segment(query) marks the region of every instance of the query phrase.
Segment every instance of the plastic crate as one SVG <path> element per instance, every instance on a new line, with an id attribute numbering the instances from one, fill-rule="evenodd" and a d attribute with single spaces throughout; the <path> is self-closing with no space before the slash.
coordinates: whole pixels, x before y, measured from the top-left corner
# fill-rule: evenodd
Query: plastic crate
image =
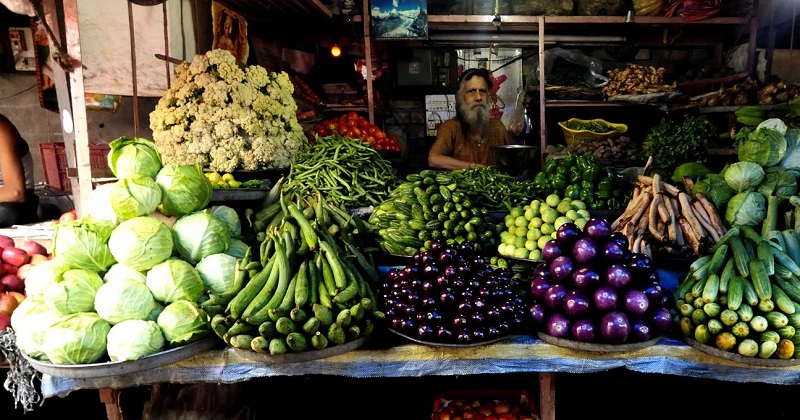
<path id="1" fill-rule="evenodd" d="M 43 171 L 45 182 L 49 185 L 60 189 L 67 193 L 71 193 L 71 183 L 67 173 L 68 166 L 65 143 L 61 142 L 56 142 L 52 143 L 40 143 L 39 145 Z M 108 154 L 110 147 L 106 144 L 90 144 L 90 166 L 94 169 L 108 169 Z"/>
<path id="2" fill-rule="evenodd" d="M 615 138 L 626 132 L 628 128 L 627 125 L 623 124 L 611 123 L 601 119 L 584 120 L 575 118 L 568 119 L 570 120 L 559 122 L 558 125 L 562 128 L 567 147 L 578 141 L 591 141 Z M 576 130 L 568 128 L 567 124 L 576 122 L 585 124 L 594 122 L 606 125 L 612 128 L 612 130 L 604 133 L 600 133 L 589 130 Z"/>

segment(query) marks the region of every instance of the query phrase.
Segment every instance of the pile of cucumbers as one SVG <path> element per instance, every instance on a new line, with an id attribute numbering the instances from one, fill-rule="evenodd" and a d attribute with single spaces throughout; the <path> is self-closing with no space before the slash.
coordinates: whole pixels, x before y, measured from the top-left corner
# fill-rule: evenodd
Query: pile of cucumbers
<path id="1" fill-rule="evenodd" d="M 447 172 L 440 172 L 426 169 L 417 174 L 408 174 L 405 181 L 394 189 L 387 200 L 379 204 L 368 218 L 379 247 L 385 252 L 396 255 L 412 255 L 418 251 L 424 251 L 430 248 L 431 241 L 436 240 L 451 245 L 469 241 L 473 243 L 479 251 L 492 251 L 496 249 L 498 237 L 504 226 L 493 222 L 487 209 L 470 199 L 466 191 L 460 189 L 455 177 Z"/>
<path id="2" fill-rule="evenodd" d="M 764 237 L 748 225 L 733 226 L 714 246 L 711 253 L 693 262 L 687 275 L 676 288 L 675 294 L 680 330 L 684 335 L 701 343 L 744 356 L 768 359 L 795 359 L 800 351 L 800 333 L 796 333 L 800 326 L 800 268 L 796 261 L 800 261 L 800 243 L 796 230 L 775 231 Z"/>
<path id="3" fill-rule="evenodd" d="M 255 224 L 263 229 L 259 234 L 260 245 L 257 252 L 254 247 L 239 263 L 236 274 L 243 286 L 227 305 L 224 312 L 214 315 L 211 322 L 214 332 L 231 346 L 271 355 L 319 350 L 353 341 L 373 333 L 376 320 L 386 318 L 376 307 L 371 283 L 377 284 L 378 275 L 370 256 L 361 252 L 362 240 L 358 238 L 369 232 L 367 224 L 361 219 L 330 203 L 318 192 L 314 200 L 300 200 L 281 194 L 278 199 L 255 214 Z"/>

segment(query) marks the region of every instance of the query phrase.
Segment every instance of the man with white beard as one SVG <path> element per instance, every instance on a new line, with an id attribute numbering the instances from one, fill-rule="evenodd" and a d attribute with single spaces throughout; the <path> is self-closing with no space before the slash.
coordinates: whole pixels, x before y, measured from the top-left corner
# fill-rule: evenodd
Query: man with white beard
<path id="1" fill-rule="evenodd" d="M 473 68 L 464 71 L 460 77 L 456 96 L 456 116 L 442 123 L 439 127 L 437 137 L 429 152 L 428 164 L 431 168 L 451 170 L 465 168 L 496 165 L 491 146 L 510 144 L 514 141 L 501 120 L 489 117 L 490 105 L 489 97 L 492 84 L 488 70 L 481 68 Z"/>

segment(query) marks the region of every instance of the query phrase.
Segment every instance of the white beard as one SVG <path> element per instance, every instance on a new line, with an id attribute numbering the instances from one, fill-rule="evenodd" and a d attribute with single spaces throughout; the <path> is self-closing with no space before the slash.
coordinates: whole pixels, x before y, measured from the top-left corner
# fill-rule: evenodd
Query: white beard
<path id="1" fill-rule="evenodd" d="M 479 103 L 469 106 L 462 103 L 457 105 L 457 113 L 463 124 L 465 125 L 464 130 L 466 132 L 477 132 L 485 134 L 488 134 L 489 130 L 489 107 L 488 103 Z"/>

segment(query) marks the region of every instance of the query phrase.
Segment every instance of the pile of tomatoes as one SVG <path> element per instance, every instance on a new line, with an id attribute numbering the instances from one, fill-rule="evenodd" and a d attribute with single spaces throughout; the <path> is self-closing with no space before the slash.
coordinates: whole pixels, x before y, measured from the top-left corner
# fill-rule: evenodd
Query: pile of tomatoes
<path id="1" fill-rule="evenodd" d="M 310 142 L 314 143 L 316 135 L 322 137 L 336 134 L 356 139 L 360 139 L 368 143 L 373 148 L 377 150 L 401 151 L 401 148 L 396 139 L 389 137 L 381 129 L 374 125 L 370 124 L 368 120 L 354 111 L 351 111 L 338 117 L 327 119 L 316 125 L 310 130 L 306 134 Z"/>

